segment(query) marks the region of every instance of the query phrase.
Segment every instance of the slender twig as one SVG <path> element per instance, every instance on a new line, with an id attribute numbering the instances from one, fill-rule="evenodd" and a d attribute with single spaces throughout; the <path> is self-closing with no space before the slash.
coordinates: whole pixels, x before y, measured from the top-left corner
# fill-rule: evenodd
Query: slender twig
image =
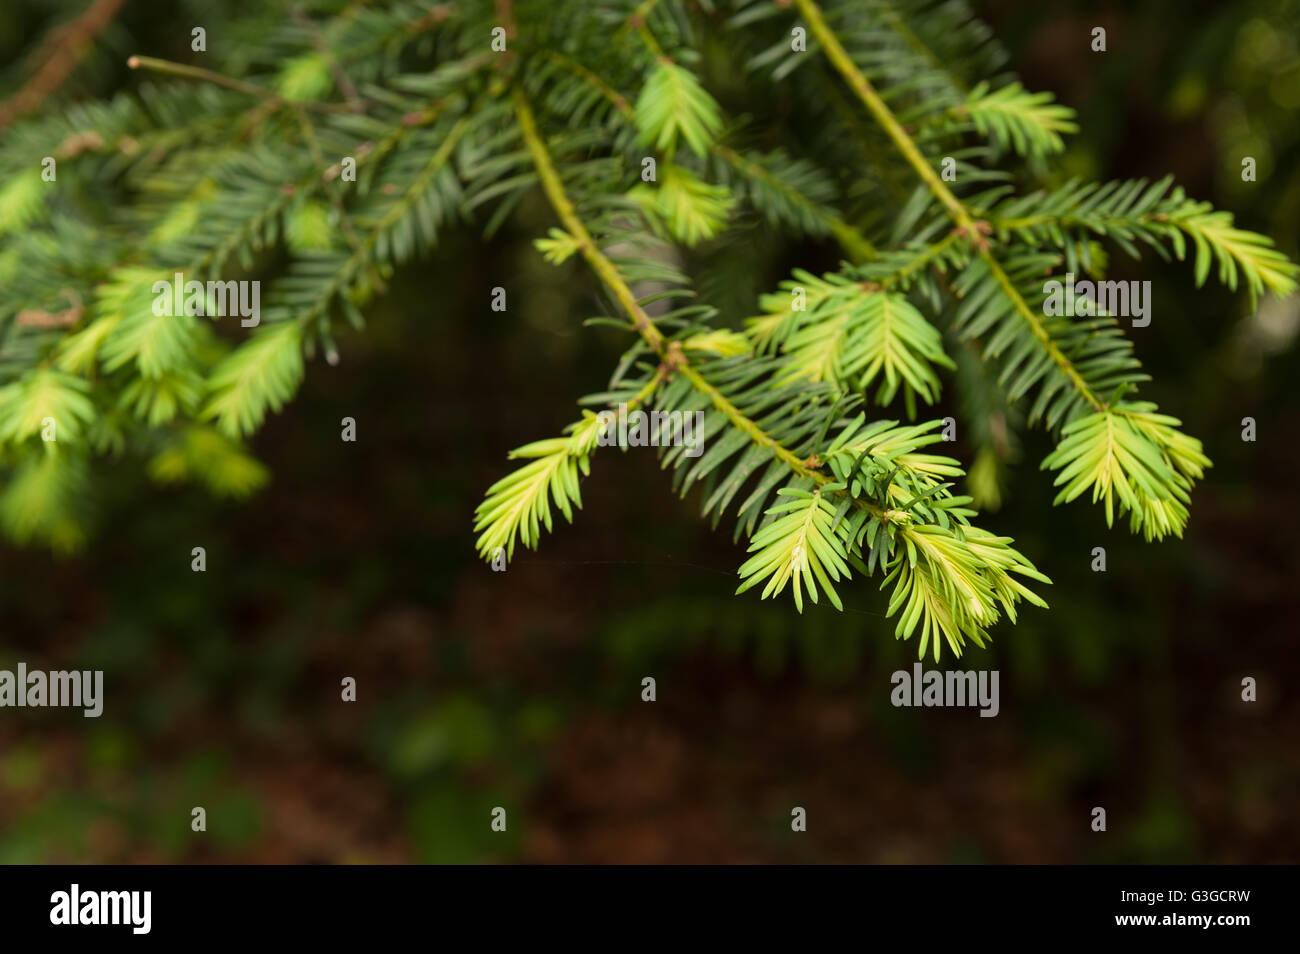
<path id="1" fill-rule="evenodd" d="M 495 7 L 499 24 L 505 29 L 507 40 L 515 39 L 517 32 L 514 17 L 513 0 L 495 0 Z"/>
<path id="2" fill-rule="evenodd" d="M 917 258 L 900 268 L 896 272 L 877 280 L 882 289 L 887 289 L 904 281 L 917 272 L 921 270 L 943 254 L 951 244 L 955 244 L 958 234 L 954 231 L 949 233 L 943 239 L 927 247 Z"/>
<path id="3" fill-rule="evenodd" d="M 354 112 L 354 106 L 345 104 L 290 100 L 271 90 L 201 68 L 146 56 L 133 55 L 128 60 L 128 66 L 132 69 L 145 69 L 154 72 L 206 82 L 276 103 L 303 109 L 335 113 Z"/>
<path id="4" fill-rule="evenodd" d="M 94 0 L 78 18 L 51 31 L 44 46 L 50 51 L 33 77 L 11 97 L 0 104 L 0 129 L 37 109 L 43 101 L 59 89 L 87 52 L 95 39 L 117 15 L 126 0 Z"/>

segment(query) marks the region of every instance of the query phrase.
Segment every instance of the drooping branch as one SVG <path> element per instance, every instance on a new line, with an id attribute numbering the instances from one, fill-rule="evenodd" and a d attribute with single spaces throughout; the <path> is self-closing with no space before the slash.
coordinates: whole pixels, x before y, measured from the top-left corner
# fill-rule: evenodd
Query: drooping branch
<path id="1" fill-rule="evenodd" d="M 798 476 L 811 479 L 821 486 L 832 479 L 812 467 L 769 435 L 755 422 L 743 414 L 723 393 L 700 374 L 678 348 L 664 339 L 613 262 L 603 253 L 577 214 L 537 127 L 534 115 L 522 90 L 516 88 L 513 92 L 520 129 L 537 171 L 543 189 L 553 209 L 575 242 L 582 256 L 624 309 L 642 338 L 671 370 L 686 377 L 732 425 L 746 434 L 754 444 L 769 450 Z"/>

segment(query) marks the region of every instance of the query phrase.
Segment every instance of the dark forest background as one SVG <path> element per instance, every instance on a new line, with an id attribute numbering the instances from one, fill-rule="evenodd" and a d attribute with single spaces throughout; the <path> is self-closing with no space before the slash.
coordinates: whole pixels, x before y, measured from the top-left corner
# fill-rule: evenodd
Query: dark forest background
<path id="1" fill-rule="evenodd" d="M 1031 432 L 1002 508 L 990 521 L 1051 577 L 1050 612 L 1030 609 L 957 665 L 1001 670 L 1001 714 L 892 708 L 889 674 L 915 661 L 915 643 L 896 644 L 876 582 L 860 580 L 843 592 L 847 612 L 732 596 L 744 548 L 700 521 L 695 496 L 679 501 L 651 452 L 597 455 L 578 518 L 498 574 L 475 559 L 471 513 L 515 446 L 553 434 L 576 415 L 572 395 L 601 390 L 625 339 L 606 329 L 583 329 L 595 289 L 580 264 L 553 269 L 530 246 L 553 222 L 539 200 L 486 245 L 473 228 L 449 233 L 435 259 L 399 273 L 362 334 L 344 333 L 338 367 L 313 362 L 299 397 L 253 440 L 274 478 L 246 504 L 213 502 L 199 490 L 160 490 L 126 466 L 97 485 L 101 517 L 89 549 L 68 559 L 0 545 L 0 666 L 105 669 L 105 715 L 89 721 L 76 709 L 0 712 L 0 862 L 1294 862 L 1300 859 L 1295 799 L 1300 786 L 1299 534 L 1300 298 L 1264 301 L 1253 316 L 1243 295 L 1193 287 L 1191 265 L 1114 259 L 1113 277 L 1153 280 L 1154 314 L 1136 349 L 1155 380 L 1143 392 L 1202 440 L 1215 465 L 1195 491 L 1186 538 L 1148 545 L 1084 502 L 1052 509 L 1044 435 Z M 1030 89 L 1051 91 L 1079 112 L 1080 130 L 1059 168 L 1091 179 L 1176 175 L 1178 182 L 1300 258 L 1300 3 L 1280 2 L 1001 3 L 978 4 Z M 122 64 L 131 52 L 184 59 L 190 27 L 212 3 L 128 3 L 64 92 L 97 96 L 135 81 Z M 0 10 L 0 96 L 13 92 L 27 75 L 21 52 L 83 4 L 8 0 Z M 837 260 L 833 248 L 758 239 L 749 286 L 732 289 L 750 307 L 796 265 L 816 270 Z M 1088 50 L 1092 27 L 1107 28 L 1109 53 Z M 190 572 L 191 547 L 207 547 L 207 573 Z M 190 832 L 190 808 L 207 808 L 208 832 Z M 356 704 L 339 701 L 343 676 L 359 680 Z M 808 832 L 790 832 L 791 807 L 807 808 Z M 1107 808 L 1109 831 L 1090 831 L 1091 807 Z M 357 443 L 339 441 L 341 417 L 357 419 Z M 641 678 L 657 678 L 658 702 L 640 702 Z M 1242 677 L 1258 679 L 1258 702 L 1240 701 Z M 1240 159 L 1257 157 L 1258 181 L 1242 183 Z M 489 811 L 507 808 L 508 832 L 490 831 Z M 508 312 L 489 309 L 495 285 L 509 290 Z M 1107 548 L 1108 572 L 1091 572 L 1092 547 Z M 1242 442 L 1244 416 L 1258 421 L 1258 441 Z"/>

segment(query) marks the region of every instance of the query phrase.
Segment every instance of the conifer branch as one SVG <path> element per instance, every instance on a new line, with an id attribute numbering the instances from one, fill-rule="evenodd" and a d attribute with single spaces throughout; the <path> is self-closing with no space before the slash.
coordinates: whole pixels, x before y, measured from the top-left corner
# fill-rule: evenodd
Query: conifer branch
<path id="1" fill-rule="evenodd" d="M 791 202 L 807 210 L 809 214 L 822 220 L 852 262 L 861 263 L 875 258 L 880 254 L 858 229 L 847 223 L 838 215 L 827 213 L 782 180 L 774 176 L 761 166 L 749 160 L 734 150 L 716 142 L 711 148 L 712 152 L 744 175 L 764 182 L 772 188 L 785 194 Z"/>
<path id="2" fill-rule="evenodd" d="M 859 230 L 831 211 L 824 209 L 793 186 L 735 150 L 717 141 L 711 141 L 708 146 L 709 152 L 746 177 L 758 181 L 785 196 L 786 200 L 823 224 L 828 232 L 834 237 L 852 262 L 866 262 L 876 257 L 878 252 Z M 635 110 L 625 97 L 593 72 L 571 58 L 553 50 L 545 50 L 542 55 L 598 91 L 603 98 L 612 105 L 627 123 L 635 124 Z"/>
<path id="3" fill-rule="evenodd" d="M 578 217 L 538 130 L 533 113 L 522 90 L 516 87 L 512 92 L 521 133 L 537 171 L 544 193 L 567 231 L 576 242 L 580 253 L 600 279 L 620 303 L 647 344 L 663 359 L 667 359 L 667 348 L 663 336 L 643 309 L 615 266 L 600 250 L 584 224 Z"/>
<path id="4" fill-rule="evenodd" d="M 1102 403 L 1046 330 L 1010 280 L 1001 264 L 989 251 L 980 226 L 962 203 L 938 176 L 933 167 L 865 77 L 858 69 L 826 22 L 814 0 L 793 0 L 826 55 L 886 133 L 930 191 L 946 210 L 955 224 L 958 235 L 970 240 L 1017 313 L 1023 318 L 1056 365 L 1088 403 L 1096 409 L 1101 409 Z"/>
<path id="5" fill-rule="evenodd" d="M 78 540 L 92 457 L 126 448 L 147 453 L 156 480 L 198 479 L 218 494 L 247 494 L 266 478 L 239 443 L 293 397 L 318 346 L 333 364 L 335 322 L 362 328 L 370 295 L 384 290 L 391 270 L 430 252 L 453 218 L 494 234 L 537 184 L 559 221 L 532 244 L 552 264 L 581 256 L 613 312 L 586 321 L 634 332 L 604 391 L 582 397 L 583 415 L 557 437 L 515 449 L 518 469 L 493 485 L 474 514 L 480 555 L 536 546 L 557 510 L 571 520 L 594 449 L 610 442 L 602 407 L 646 408 L 651 433 L 628 437 L 628 446 L 654 445 L 677 493 L 700 489 L 702 515 L 748 538 L 738 589 L 842 605 L 835 587 L 852 574 L 880 575 L 899 639 L 916 635 L 920 653 L 985 644 L 993 623 L 1040 599 L 1019 581 L 1048 581 L 1004 539 L 974 525 L 973 499 L 996 503 L 1001 465 L 1017 457 L 1016 428 L 1041 421 L 1058 439 L 1048 459 L 1061 503 L 1087 495 L 1150 539 L 1183 532 L 1192 487 L 1210 464 L 1199 443 L 1131 391 L 1146 378 L 1113 314 L 1049 308 L 1045 279 L 1060 269 L 1101 277 L 1109 246 L 1192 261 L 1195 282 L 1287 295 L 1300 272 L 1271 242 L 1161 180 L 1066 186 L 1017 196 L 1011 165 L 1039 169 L 1074 129 L 1073 111 L 1007 75 L 1005 55 L 960 0 L 758 0 L 731 5 L 722 31 L 711 7 L 682 0 L 620 0 L 614 5 L 502 1 L 429 7 L 409 0 L 385 6 L 353 3 L 299 13 L 242 62 L 284 62 L 271 88 L 190 66 L 134 56 L 131 65 L 167 79 L 13 125 L 0 150 L 0 530 L 63 547 Z M 232 262 L 267 277 L 260 326 L 233 343 L 206 322 L 153 314 L 147 290 L 178 270 L 218 279 Z M 738 331 L 774 244 L 754 241 L 756 225 L 781 240 L 836 240 L 847 261 L 824 275 L 796 267 Z M 932 451 L 944 422 L 874 419 L 866 404 L 895 419 L 936 401 L 955 356 L 958 405 L 977 453 L 971 469 Z M 730 120 L 708 85 L 707 45 L 771 75 L 744 122 Z M 795 5 L 830 66 L 820 70 L 784 32 L 757 53 L 744 26 L 767 22 Z M 52 454 L 33 427 L 56 415 L 64 443 Z M 43 182 L 30 157 L 59 158 L 58 184 Z M 797 120 L 771 105 L 777 88 L 802 105 Z M 941 155 L 955 156 L 960 187 L 938 173 Z M 503 26 L 510 44 L 485 49 Z"/>
<path id="6" fill-rule="evenodd" d="M 576 242 L 581 255 L 626 311 L 636 329 L 655 353 L 674 371 L 681 374 L 723 414 L 757 446 L 769 450 L 797 475 L 821 483 L 829 483 L 829 478 L 813 469 L 748 418 L 719 390 L 695 370 L 679 348 L 671 348 L 645 311 L 615 265 L 603 254 L 577 214 L 566 192 L 539 132 L 532 111 L 521 89 L 515 88 L 513 92 L 521 132 L 536 167 L 541 185 L 559 219 Z"/>
<path id="7" fill-rule="evenodd" d="M 596 90 L 629 122 L 634 121 L 634 109 L 625 97 L 594 72 L 571 58 L 555 50 L 548 50 L 541 51 L 540 56 L 553 62 L 572 73 Z"/>
<path id="8" fill-rule="evenodd" d="M 320 102 L 307 100 L 289 100 L 273 91 L 202 68 L 146 56 L 132 55 L 126 63 L 132 69 L 143 69 L 157 73 L 195 80 L 216 85 L 262 99 L 272 106 L 287 105 L 302 109 L 332 113 L 355 112 L 359 106 L 364 109 L 364 104 L 344 104 Z"/>
<path id="9" fill-rule="evenodd" d="M 793 0 L 825 54 L 925 184 L 946 209 L 958 228 L 966 230 L 965 234 L 973 239 L 979 234 L 975 223 L 965 208 L 942 181 L 887 105 L 879 96 L 866 78 L 858 69 L 834 32 L 828 25 L 814 0 Z"/>

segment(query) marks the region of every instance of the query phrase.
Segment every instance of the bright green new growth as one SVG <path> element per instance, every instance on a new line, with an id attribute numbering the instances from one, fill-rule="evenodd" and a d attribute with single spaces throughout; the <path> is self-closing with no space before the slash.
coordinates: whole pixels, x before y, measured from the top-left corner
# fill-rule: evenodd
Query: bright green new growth
<path id="1" fill-rule="evenodd" d="M 1297 270 L 1271 243 L 1165 181 L 1038 185 L 1076 127 L 1072 110 L 1025 88 L 1005 71 L 1005 55 L 959 0 L 805 0 L 510 2 L 467 1 L 439 7 L 401 1 L 384 10 L 322 3 L 309 28 L 274 3 L 247 33 L 257 47 L 205 74 L 142 57 L 142 70 L 181 77 L 13 127 L 0 152 L 0 469 L 0 519 L 10 536 L 67 549 L 83 541 L 91 466 L 103 455 L 141 456 L 157 481 L 202 480 L 214 493 L 245 495 L 267 479 L 241 443 L 292 398 L 316 352 L 336 361 L 335 322 L 364 326 L 363 309 L 398 266 L 429 254 L 454 221 L 478 222 L 492 234 L 538 189 L 558 222 L 538 225 L 537 250 L 555 266 L 589 269 L 617 310 L 590 320 L 626 330 L 632 341 L 604 389 L 581 403 L 704 417 L 702 455 L 665 445 L 659 455 L 680 494 L 700 486 L 703 513 L 716 526 L 729 511 L 750 543 L 738 589 L 843 607 L 839 588 L 855 575 L 879 576 L 898 639 L 916 636 L 919 655 L 983 644 L 1002 615 L 1015 622 L 1019 601 L 1045 605 L 1027 584 L 1050 582 L 1006 539 L 973 523 L 978 505 L 996 506 L 1021 421 L 1045 426 L 1059 441 L 1047 460 L 1063 503 L 1087 494 L 1150 540 L 1183 533 L 1193 484 L 1211 463 L 1177 421 L 1133 394 L 1146 377 L 1113 315 L 1046 315 L 1044 281 L 1067 273 L 1104 278 L 1107 243 L 1133 257 L 1193 258 L 1192 279 L 1281 296 L 1294 292 Z M 563 435 L 514 450 L 522 465 L 492 486 L 474 515 L 480 556 L 513 558 L 516 542 L 535 549 L 558 512 L 571 522 L 601 436 L 601 419 L 587 410 Z M 180 271 L 190 280 L 265 277 L 259 327 L 153 315 L 151 285 Z M 757 301 L 730 302 L 756 228 L 838 244 L 845 262 L 821 277 L 801 269 Z M 975 463 L 969 479 L 957 460 L 930 452 L 944 440 L 944 420 L 904 423 L 937 402 L 950 372 Z M 755 118 L 730 117 L 711 93 L 704 51 L 733 73 L 748 69 Z M 58 183 L 39 178 L 43 155 L 59 156 Z M 57 422 L 58 442 L 42 439 L 46 420 Z M 504 27 L 508 50 L 493 49 L 494 31 Z M 793 28 L 806 30 L 806 50 L 791 43 Z"/>
<path id="2" fill-rule="evenodd" d="M 698 157 L 706 156 L 710 144 L 723 127 L 719 106 L 702 87 L 690 71 L 666 59 L 657 63 L 643 86 L 635 107 L 635 123 L 639 133 L 638 140 L 642 145 L 651 146 L 669 160 L 673 158 L 680 137 Z"/>
<path id="3" fill-rule="evenodd" d="M 844 275 L 831 274 L 824 281 L 796 268 L 793 281 L 782 282 L 783 293 L 763 296 L 759 303 L 768 313 L 749 322 L 750 334 L 759 353 L 783 352 L 789 358 L 788 378 L 831 382 L 841 393 L 867 392 L 879 378 L 873 402 L 884 407 L 892 402 L 902 384 L 905 388 L 909 414 L 915 415 L 915 397 L 934 405 L 941 386 L 933 365 L 954 368 L 943 349 L 941 335 L 905 297 L 852 281 Z M 801 310 L 792 310 L 791 301 L 796 294 L 804 296 Z"/>
<path id="4" fill-rule="evenodd" d="M 531 459 L 530 463 L 498 481 L 489 488 L 486 501 L 479 507 L 474 530 L 484 532 L 478 544 L 481 550 L 492 554 L 502 547 L 507 559 L 512 559 L 517 536 L 526 541 L 539 539 L 541 524 L 549 531 L 553 529 L 550 499 L 570 523 L 573 518 L 573 509 L 582 507 L 578 472 L 585 476 L 590 473 L 589 458 L 599 436 L 600 422 L 595 414 L 585 410 L 583 420 L 566 428 L 567 437 L 540 441 L 518 448 L 510 453 L 510 459 Z"/>

